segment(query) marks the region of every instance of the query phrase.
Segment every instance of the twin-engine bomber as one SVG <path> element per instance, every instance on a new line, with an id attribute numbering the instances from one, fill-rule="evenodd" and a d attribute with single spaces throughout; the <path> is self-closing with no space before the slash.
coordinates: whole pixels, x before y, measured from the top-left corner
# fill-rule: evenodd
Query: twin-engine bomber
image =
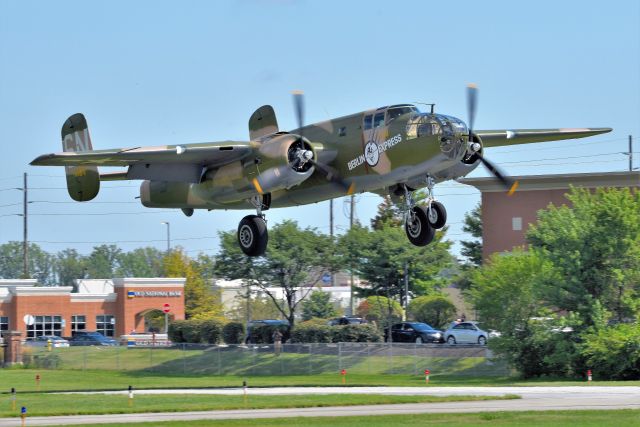
<path id="1" fill-rule="evenodd" d="M 237 233 L 239 246 L 247 256 L 263 256 L 267 246 L 268 236 L 264 212 L 269 209 L 309 204 L 356 193 L 367 192 L 390 196 L 404 212 L 404 227 L 409 240 L 414 245 L 425 246 L 433 240 L 436 230 L 446 226 L 446 209 L 433 195 L 434 184 L 466 176 L 482 162 L 511 195 L 518 186 L 484 155 L 486 148 L 546 141 L 580 138 L 610 132 L 611 128 L 480 130 L 473 129 L 478 88 L 471 84 L 467 89 L 469 125 L 456 117 L 435 113 L 433 104 L 428 112 L 421 112 L 412 104 L 391 105 L 305 126 L 303 122 L 304 108 L 302 92 L 293 92 L 298 128 L 288 132 L 279 130 L 274 109 L 268 105 L 258 108 L 249 119 L 249 141 L 227 141 L 100 150 L 93 150 L 86 119 L 81 113 L 74 114 L 65 121 L 61 131 L 63 152 L 38 156 L 30 165 L 65 167 L 68 192 L 72 199 L 80 202 L 92 200 L 98 194 L 101 181 L 126 180 L 142 180 L 139 199 L 146 208 L 179 208 L 189 217 L 197 209 L 215 210 L 256 209 L 256 215 L 245 216 L 240 222 Z M 428 188 L 426 203 L 417 206 L 412 196 L 416 189 Z M 116 172 L 100 173 L 98 166 L 126 167 Z"/>

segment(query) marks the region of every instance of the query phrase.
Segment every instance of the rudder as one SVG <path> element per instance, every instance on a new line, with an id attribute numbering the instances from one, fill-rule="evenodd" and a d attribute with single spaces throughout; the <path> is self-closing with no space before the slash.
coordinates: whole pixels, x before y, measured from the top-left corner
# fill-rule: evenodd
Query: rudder
<path id="1" fill-rule="evenodd" d="M 89 201 L 96 197 L 99 191 L 100 183 L 98 167 L 90 165 L 84 165 L 80 166 L 65 166 L 66 179 L 68 192 L 71 198 L 76 201 Z M 61 131 L 63 152 L 77 152 L 92 151 L 93 149 L 89 133 L 87 122 L 83 114 L 77 113 L 68 118 L 63 125 Z"/>

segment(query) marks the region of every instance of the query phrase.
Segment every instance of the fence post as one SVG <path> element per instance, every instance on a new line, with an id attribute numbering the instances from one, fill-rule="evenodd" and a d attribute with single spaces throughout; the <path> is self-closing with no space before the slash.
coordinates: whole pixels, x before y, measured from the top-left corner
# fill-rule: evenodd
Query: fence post
<path id="1" fill-rule="evenodd" d="M 221 350 L 220 346 L 217 346 L 217 350 L 218 370 L 218 375 L 220 376 L 222 375 L 222 371 L 221 354 Z"/>
<path id="2" fill-rule="evenodd" d="M 393 374 L 393 349 L 392 344 L 393 344 L 392 340 L 389 340 L 388 357 L 388 365 L 389 373 Z"/>
<path id="3" fill-rule="evenodd" d="M 117 345 L 116 348 L 116 370 L 120 371 L 120 350 L 121 346 L 119 345 Z"/>
<path id="4" fill-rule="evenodd" d="M 338 360 L 339 364 L 338 369 L 340 371 L 343 369 L 342 364 L 342 342 L 339 342 L 338 345 Z"/>
<path id="5" fill-rule="evenodd" d="M 371 344 L 369 343 L 367 343 L 367 362 L 368 360 L 367 366 L 368 366 L 367 370 L 368 374 L 371 374 L 371 361 L 370 348 Z"/>
<path id="6" fill-rule="evenodd" d="M 183 374 L 186 374 L 186 344 L 184 343 L 181 344 L 182 351 L 183 369 Z"/>
<path id="7" fill-rule="evenodd" d="M 83 349 L 83 371 L 86 370 L 87 358 L 87 346 L 84 346 Z"/>
<path id="8" fill-rule="evenodd" d="M 312 375 L 313 371 L 312 366 L 313 359 L 312 352 L 312 345 L 313 344 L 309 343 L 308 348 L 309 348 L 308 355 L 308 361 L 309 359 L 308 366 L 308 375 Z"/>
<path id="9" fill-rule="evenodd" d="M 417 375 L 418 370 L 417 365 L 418 362 L 417 361 L 418 357 L 417 352 L 417 343 L 414 343 L 414 371 L 413 376 Z"/>

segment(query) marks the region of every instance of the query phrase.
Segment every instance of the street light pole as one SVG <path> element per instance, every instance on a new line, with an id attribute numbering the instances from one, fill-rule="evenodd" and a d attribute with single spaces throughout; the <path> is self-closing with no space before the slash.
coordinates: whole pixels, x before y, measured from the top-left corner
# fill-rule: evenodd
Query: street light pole
<path id="1" fill-rule="evenodd" d="M 171 249 L 170 234 L 170 223 L 167 221 L 163 221 L 162 224 L 165 224 L 167 227 L 167 253 L 169 253 Z"/>

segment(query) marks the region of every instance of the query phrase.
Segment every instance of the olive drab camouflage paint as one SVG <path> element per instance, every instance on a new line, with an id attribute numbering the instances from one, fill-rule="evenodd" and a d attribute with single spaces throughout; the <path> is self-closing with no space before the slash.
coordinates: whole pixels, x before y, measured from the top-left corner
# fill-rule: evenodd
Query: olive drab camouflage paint
<path id="1" fill-rule="evenodd" d="M 227 141 L 103 150 L 93 150 L 86 120 L 82 114 L 73 114 L 62 126 L 63 153 L 38 156 L 31 165 L 65 166 L 69 194 L 75 201 L 90 201 L 98 194 L 100 180 L 143 180 L 141 187 L 141 202 L 146 207 L 196 209 L 240 209 L 296 206 L 342 196 L 349 192 L 390 192 L 399 185 L 414 189 L 426 186 L 429 178 L 435 183 L 465 176 L 481 163 L 470 147 L 469 130 L 463 121 L 447 115 L 420 112 L 414 105 L 402 104 L 369 110 L 284 132 L 279 131 L 275 113 L 271 106 L 262 106 L 254 112 L 249 121 L 250 141 Z M 489 147 L 585 137 L 610 132 L 610 128 L 581 128 L 577 129 L 505 130 L 472 131 L 478 153 Z M 118 166 L 126 168 L 117 172 L 99 174 L 97 166 Z"/>

